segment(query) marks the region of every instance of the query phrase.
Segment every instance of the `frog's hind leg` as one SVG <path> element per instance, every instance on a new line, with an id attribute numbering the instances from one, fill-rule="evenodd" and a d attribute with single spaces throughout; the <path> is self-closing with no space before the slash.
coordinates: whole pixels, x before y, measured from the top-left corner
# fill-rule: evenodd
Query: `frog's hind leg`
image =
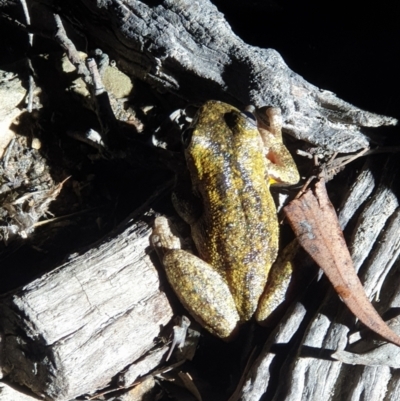
<path id="1" fill-rule="evenodd" d="M 172 234 L 168 221 L 165 217 L 158 217 L 155 221 L 151 241 L 163 263 L 168 280 L 183 305 L 200 324 L 213 334 L 223 339 L 228 340 L 233 337 L 236 332 L 240 318 L 232 295 L 226 282 L 213 267 L 196 256 L 180 248 L 179 238 Z"/>
<path id="2" fill-rule="evenodd" d="M 210 332 L 225 340 L 231 338 L 236 331 L 240 319 L 236 308 L 234 300 L 227 284 L 215 269 L 210 265 L 199 258 L 183 250 L 172 250 L 164 256 L 163 262 L 169 282 L 180 300 L 185 307 L 198 322 Z"/>

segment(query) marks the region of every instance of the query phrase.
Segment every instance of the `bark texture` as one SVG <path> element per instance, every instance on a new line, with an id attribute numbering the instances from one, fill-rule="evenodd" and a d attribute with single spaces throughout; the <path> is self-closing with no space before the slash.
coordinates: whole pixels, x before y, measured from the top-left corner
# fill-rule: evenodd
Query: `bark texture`
<path id="1" fill-rule="evenodd" d="M 2 370 L 13 380 L 30 388 L 37 394 L 53 400 L 65 400 L 106 387 L 114 376 L 153 348 L 161 327 L 167 324 L 173 315 L 165 294 L 160 291 L 158 274 L 148 254 L 150 228 L 144 223 L 129 222 L 121 233 L 113 235 L 84 253 L 70 256 L 70 260 L 50 273 L 11 294 L 3 296 L 0 302 L 0 324 L 4 331 Z M 149 369 L 155 368 L 154 364 Z"/>
<path id="2" fill-rule="evenodd" d="M 336 97 L 334 93 L 319 88 L 307 82 L 287 66 L 279 53 L 272 49 L 264 49 L 248 45 L 235 35 L 225 18 L 210 1 L 170 0 L 155 3 L 135 0 L 107 0 L 101 1 L 85 0 L 74 2 L 52 0 L 49 4 L 63 10 L 62 16 L 68 19 L 82 31 L 98 46 L 116 60 L 123 70 L 147 82 L 163 91 L 170 91 L 192 102 L 202 102 L 212 99 L 221 100 L 239 107 L 251 104 L 260 107 L 265 105 L 281 107 L 286 131 L 297 138 L 340 152 L 351 152 L 368 146 L 368 141 L 361 128 L 396 124 L 395 119 L 364 111 Z"/>
<path id="3" fill-rule="evenodd" d="M 395 400 L 399 395 L 399 375 L 389 367 L 396 367 L 399 362 L 398 347 L 392 344 L 386 344 L 379 354 L 375 354 L 382 346 L 378 339 L 365 330 L 361 333 L 367 338 L 356 344 L 350 344 L 360 339 L 359 333 L 348 338 L 349 333 L 356 331 L 356 322 L 329 284 L 320 279 L 318 286 L 326 293 L 319 307 L 314 306 L 315 301 L 306 294 L 302 299 L 292 305 L 266 344 L 262 353 L 253 366 L 237 400 L 259 400 L 264 393 L 271 394 L 271 399 L 288 401 L 301 400 L 333 400 L 337 401 L 345 399 L 360 400 Z M 346 216 L 352 215 L 355 228 L 351 230 L 352 238 L 348 241 L 355 267 L 359 271 L 366 292 L 369 298 L 381 301 L 373 303 L 381 314 L 389 309 L 398 310 L 400 303 L 400 284 L 398 256 L 400 250 L 397 233 L 399 221 L 399 203 L 392 184 L 399 168 L 395 156 L 387 160 L 382 172 L 378 172 L 373 158 L 366 162 L 356 181 L 350 190 L 339 215 L 343 229 L 350 222 Z M 354 359 L 350 362 L 361 366 L 354 366 L 337 361 L 332 356 L 333 352 L 345 349 L 352 351 Z M 273 364 L 284 355 L 285 361 L 277 379 Z M 398 317 L 389 322 L 390 327 L 399 334 L 400 330 Z M 311 295 L 318 287 L 311 285 L 307 292 Z M 278 380 L 277 390 L 272 379 Z M 376 181 L 376 175 L 382 177 Z"/>

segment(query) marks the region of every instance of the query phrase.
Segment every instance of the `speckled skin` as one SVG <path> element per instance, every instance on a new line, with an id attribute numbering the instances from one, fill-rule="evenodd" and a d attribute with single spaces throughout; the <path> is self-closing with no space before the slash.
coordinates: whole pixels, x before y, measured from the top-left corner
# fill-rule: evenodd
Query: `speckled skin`
<path id="1" fill-rule="evenodd" d="M 169 281 L 185 306 L 208 330 L 223 338 L 228 338 L 240 322 L 248 321 L 257 309 L 258 303 L 266 284 L 270 268 L 277 256 L 278 250 L 279 230 L 275 205 L 269 189 L 271 182 L 296 183 L 299 178 L 295 164 L 282 142 L 280 130 L 280 111 L 277 122 L 273 114 L 266 115 L 274 132 L 267 131 L 265 123 L 257 126 L 255 121 L 232 106 L 216 101 L 208 101 L 198 111 L 185 152 L 194 196 L 200 198 L 202 210 L 196 212 L 196 217 L 188 213 L 187 200 L 175 199 L 175 206 L 182 217 L 190 224 L 193 239 L 200 258 L 181 250 L 171 249 L 165 251 L 163 261 Z M 155 228 L 155 233 L 163 238 L 162 230 Z M 226 312 L 229 316 L 226 323 L 222 317 Z M 268 143 L 273 143 L 273 150 L 267 148 Z M 273 178 L 269 173 L 271 166 L 274 171 Z M 283 159 L 283 165 L 274 164 Z"/>

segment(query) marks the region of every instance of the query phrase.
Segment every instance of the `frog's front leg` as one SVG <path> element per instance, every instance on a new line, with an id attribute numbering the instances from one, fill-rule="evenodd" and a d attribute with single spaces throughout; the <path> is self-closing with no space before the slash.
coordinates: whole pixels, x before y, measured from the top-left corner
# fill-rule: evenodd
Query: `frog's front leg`
<path id="1" fill-rule="evenodd" d="M 280 109 L 272 107 L 264 107 L 253 111 L 257 121 L 257 126 L 262 140 L 267 163 L 268 180 L 272 184 L 283 184 L 288 185 L 297 183 L 300 178 L 296 165 L 290 153 L 283 143 L 282 136 L 282 118 Z M 256 320 L 260 322 L 266 321 L 274 310 L 285 301 L 288 288 L 292 280 L 292 275 L 293 271 L 292 260 L 298 246 L 297 242 L 293 242 L 282 251 L 279 257 L 272 266 L 268 277 L 268 281 L 260 300 L 255 316 Z"/>
<path id="2" fill-rule="evenodd" d="M 296 184 L 300 178 L 296 165 L 290 153 L 285 146 L 282 139 L 282 120 L 281 109 L 274 107 L 263 107 L 254 111 L 253 112 L 256 118 L 259 132 L 261 136 L 268 164 L 267 168 L 269 179 L 272 184 L 280 184 L 289 185 Z"/>
<path id="3" fill-rule="evenodd" d="M 213 334 L 223 339 L 229 339 L 237 329 L 240 318 L 232 295 L 227 284 L 212 266 L 187 251 L 180 249 L 180 241 L 171 231 L 168 220 L 164 217 L 158 217 L 155 221 L 151 241 L 162 261 L 170 284 L 184 306 L 200 324 Z"/>

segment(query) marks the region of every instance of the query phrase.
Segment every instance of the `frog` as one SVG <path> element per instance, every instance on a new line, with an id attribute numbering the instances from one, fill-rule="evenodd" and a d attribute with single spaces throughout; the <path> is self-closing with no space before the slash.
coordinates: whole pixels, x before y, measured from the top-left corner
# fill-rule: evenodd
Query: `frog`
<path id="1" fill-rule="evenodd" d="M 209 100 L 200 107 L 189 130 L 184 134 L 184 149 L 187 171 L 184 190 L 175 190 L 172 197 L 174 206 L 178 213 L 189 226 L 197 255 L 182 248 L 180 238 L 174 233 L 169 220 L 162 216 L 155 219 L 151 241 L 161 258 L 169 283 L 184 306 L 197 321 L 211 333 L 225 340 L 233 338 L 242 324 L 248 321 L 255 315 L 256 320 L 263 320 L 262 311 L 270 308 L 261 305 L 259 300 L 272 298 L 263 296 L 271 267 L 278 255 L 279 239 L 279 227 L 276 207 L 270 191 L 270 185 L 295 185 L 300 179 L 295 162 L 282 140 L 282 114 L 278 107 L 265 107 L 247 112 L 242 112 L 234 106 L 215 100 Z"/>

